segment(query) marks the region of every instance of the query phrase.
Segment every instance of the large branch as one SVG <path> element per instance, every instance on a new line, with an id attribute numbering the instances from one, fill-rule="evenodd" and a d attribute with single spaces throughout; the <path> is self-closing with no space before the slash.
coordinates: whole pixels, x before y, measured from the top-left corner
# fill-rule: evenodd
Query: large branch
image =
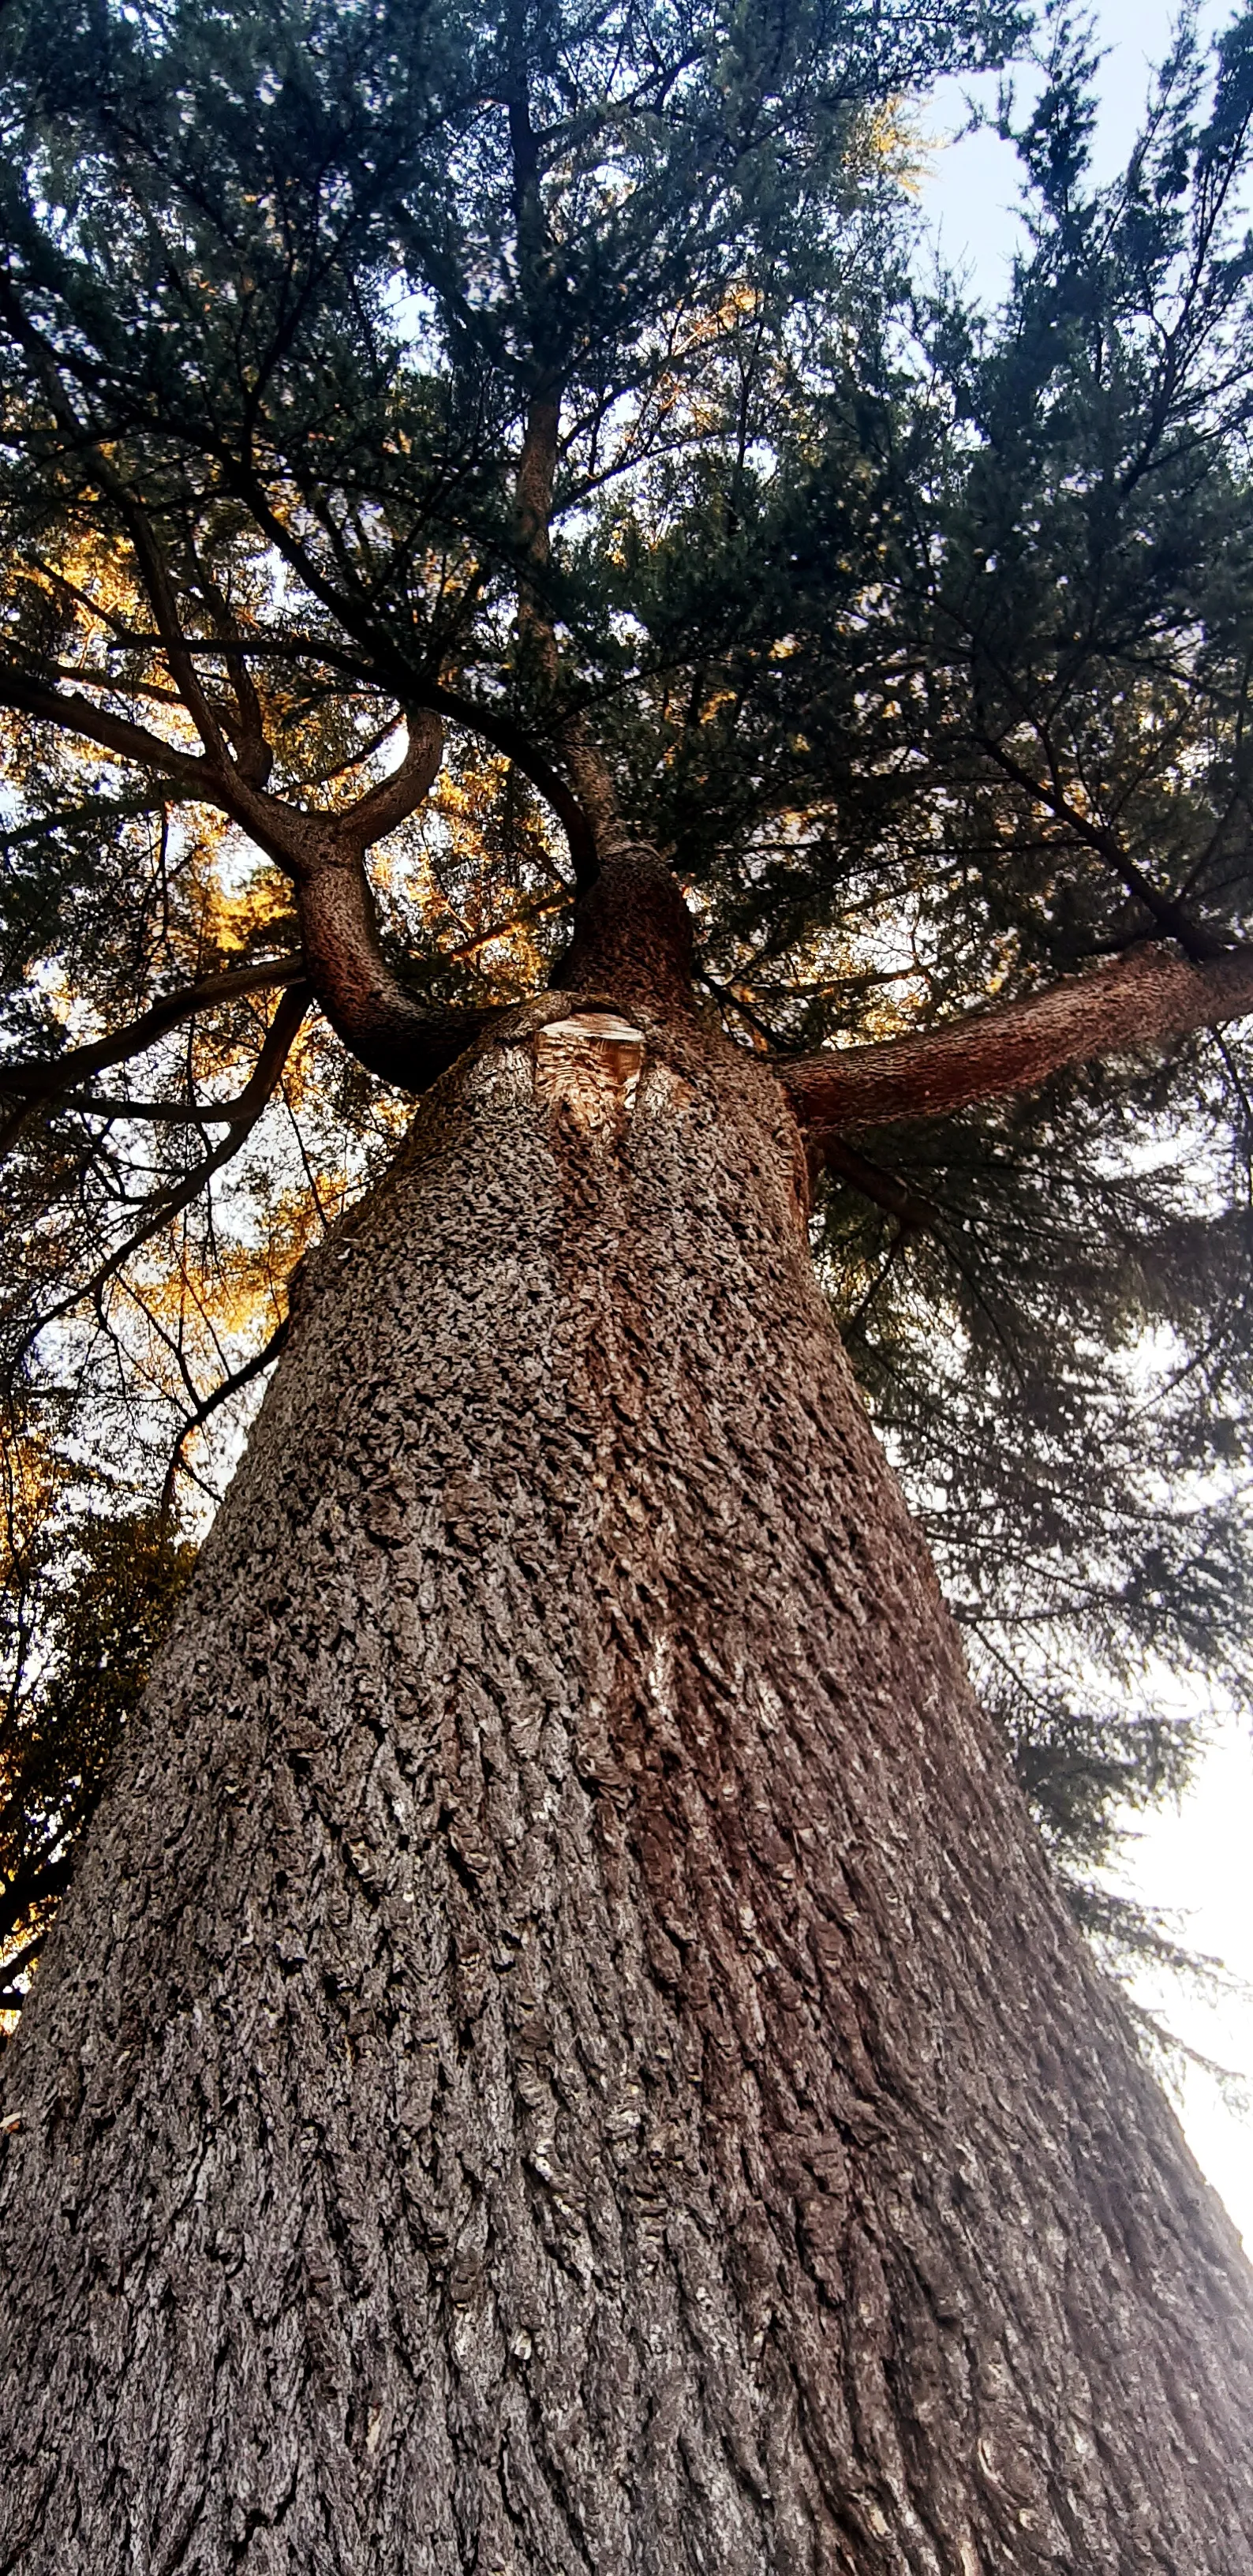
<path id="1" fill-rule="evenodd" d="M 297 896 L 305 963 L 320 1004 L 332 1026 L 358 1060 L 383 1080 L 416 1093 L 426 1088 L 499 1016 L 505 1006 L 438 1010 L 425 1005 L 405 986 L 383 955 L 373 894 L 362 861 L 350 852 L 321 864 L 300 883 Z"/>
<path id="2" fill-rule="evenodd" d="M 921 1036 L 782 1061 L 775 1070 L 816 1153 L 822 1155 L 824 1134 L 943 1116 L 977 1103 L 1032 1089 L 1066 1065 L 1156 1044 L 1253 1013 L 1253 947 L 1236 948 L 1205 964 L 1193 964 L 1153 944 L 1085 976 L 1066 980 L 1037 996 Z"/>
<path id="3" fill-rule="evenodd" d="M 119 1035 L 69 1052 L 53 1062 L 0 1065 L 0 1093 L 16 1094 L 22 1106 L 0 1131 L 0 1155 L 9 1149 L 34 1106 L 63 1094 L 152 1044 L 183 1019 L 232 996 L 307 974 L 333 1028 L 370 1071 L 415 1092 L 433 1081 L 495 1016 L 491 1011 L 432 1011 L 419 1003 L 384 958 L 364 860 L 364 848 L 393 828 L 424 799 L 439 766 L 442 727 L 435 715 L 412 718 L 405 761 L 352 807 L 328 814 L 304 813 L 195 755 L 180 756 L 143 729 L 27 679 L 25 675 L 0 674 L 0 695 L 36 714 L 68 725 L 130 758 L 164 765 L 197 793 L 235 816 L 296 882 L 303 957 L 216 978 L 165 999 Z"/>
<path id="4" fill-rule="evenodd" d="M 412 1092 L 426 1088 L 500 1013 L 495 1008 L 434 1010 L 422 1003 L 391 966 L 382 948 L 376 907 L 364 860 L 365 847 L 399 825 L 425 799 L 439 769 L 443 727 L 437 715 L 426 712 L 409 715 L 407 753 L 397 769 L 354 805 L 335 816 L 297 872 L 297 902 L 304 958 L 319 1002 L 338 1035 L 369 1071 Z"/>
<path id="5" fill-rule="evenodd" d="M 440 768 L 443 746 L 443 726 L 438 716 L 428 711 L 408 715 L 406 751 L 399 765 L 336 819 L 339 829 L 348 829 L 362 851 L 394 830 L 424 803 L 434 784 Z"/>
<path id="6" fill-rule="evenodd" d="M 0 698 L 88 737 L 130 759 L 161 768 L 234 817 L 296 882 L 305 971 L 335 1031 L 370 1070 L 407 1089 L 422 1090 L 486 1026 L 491 1014 L 425 1011 L 390 967 L 380 945 L 376 912 L 364 865 L 364 849 L 407 817 L 426 796 L 438 770 L 442 741 L 441 719 L 431 711 L 410 717 L 407 754 L 399 767 L 350 808 L 324 814 L 302 812 L 207 756 L 180 754 L 141 727 L 21 673 L 0 673 Z M 124 1040 L 74 1052 L 53 1066 L 0 1068 L 0 1088 L 23 1095 L 24 1109 L 0 1131 L 0 1154 L 7 1150 L 36 1101 L 56 1096 L 153 1041 L 185 1015 L 176 1005 L 160 1005 Z"/>
<path id="7" fill-rule="evenodd" d="M 132 720 L 118 717 L 78 694 L 68 694 L 28 672 L 12 667 L 0 669 L 0 703 L 85 739 L 135 765 L 173 779 L 211 803 L 222 803 L 222 777 L 203 755 L 182 750 Z"/>
<path id="8" fill-rule="evenodd" d="M 259 787 L 231 759 L 183 751 L 146 727 L 102 708 L 75 692 L 62 691 L 34 673 L 0 665 L 0 702 L 87 740 L 133 764 L 175 782 L 182 790 L 229 816 L 290 876 L 295 877 L 317 852 L 321 836 L 336 826 L 337 816 L 301 809 Z"/>
<path id="9" fill-rule="evenodd" d="M 314 660 L 366 686 L 390 691 L 403 704 L 424 708 L 486 741 L 524 775 L 555 813 L 566 834 L 577 885 L 592 883 L 597 869 L 593 825 L 570 786 L 553 767 L 532 735 L 500 708 L 464 696 L 444 684 L 407 669 L 397 656 L 388 657 L 386 667 L 363 652 L 351 652 L 324 637 L 295 634 L 285 638 L 257 637 L 236 643 L 188 639 L 188 654 L 233 662 L 241 660 Z M 160 635 L 128 630 L 119 634 L 118 643 L 128 646 L 160 646 Z"/>

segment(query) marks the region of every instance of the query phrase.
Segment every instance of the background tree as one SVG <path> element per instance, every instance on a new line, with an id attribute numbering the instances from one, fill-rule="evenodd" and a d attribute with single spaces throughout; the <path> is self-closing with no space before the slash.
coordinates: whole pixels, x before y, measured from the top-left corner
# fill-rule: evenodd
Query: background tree
<path id="1" fill-rule="evenodd" d="M 1062 20 L 1023 145 L 1034 229 L 996 327 L 911 284 L 894 95 L 1017 40 L 1010 16 L 815 8 L 727 13 L 300 9 L 5 15 L 8 849 L 7 1389 L 21 1456 L 117 1458 L 166 1493 L 291 1335 L 274 1394 L 86 1863 L 13 2085 L 15 2319 L 72 2319 L 36 2403 L 20 2345 L 13 2565 L 147 2550 L 169 2565 L 796 2567 L 1241 2566 L 1252 2522 L 1238 2434 L 1248 2287 L 1165 2117 L 1062 1925 L 828 1341 L 796 1248 L 806 1177 L 823 1178 L 820 1256 L 872 1407 L 912 1487 L 1037 1812 L 1073 1869 L 1104 1856 L 1115 1802 L 1179 1780 L 1190 1746 L 1152 1703 L 1162 1665 L 1235 1679 L 1245 1600 L 1247 1101 L 1233 1024 L 1253 1002 L 1244 935 L 1248 255 L 1235 224 L 1253 92 L 1243 17 L 1208 66 L 1186 26 L 1125 179 L 1088 184 L 1089 55 Z M 1040 2273 L 1034 2239 L 1067 2247 L 1079 2288 Z M 397 1162 L 406 1093 L 432 1099 Z M 179 1571 L 157 1526 L 153 1599 Z"/>
<path id="2" fill-rule="evenodd" d="M 141 1700 L 157 1647 L 163 1642 L 196 1552 L 149 1512 L 101 1511 L 77 1516 L 72 1549 L 50 1543 L 55 1516 L 36 1517 L 37 1506 L 48 1501 L 36 1460 L 17 1458 L 11 1463 L 24 1470 L 18 1492 L 10 1491 L 3 1638 L 8 1675 L 2 1741 L 4 1803 L 0 1810 L 0 1864 L 4 1881 L 0 1952 L 5 1964 L 0 2013 L 19 2012 L 31 1970 L 72 1869 L 74 1848 L 100 1796 L 122 1726 Z"/>

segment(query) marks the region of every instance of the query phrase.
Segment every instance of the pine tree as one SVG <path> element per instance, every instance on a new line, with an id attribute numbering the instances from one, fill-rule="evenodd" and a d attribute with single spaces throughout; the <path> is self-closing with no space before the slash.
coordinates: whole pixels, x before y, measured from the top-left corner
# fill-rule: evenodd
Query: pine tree
<path id="1" fill-rule="evenodd" d="M 1059 18 L 1022 150 L 1032 231 L 995 324 L 911 266 L 900 95 L 1020 41 L 1004 10 L 346 7 L 33 11 L 5 13 L 5 572 L 8 1394 L 16 1456 L 57 1487 L 65 1545 L 107 1563 L 85 1461 L 132 1482 L 158 1604 L 183 1570 L 169 1520 L 144 1521 L 278 1356 L 274 1381 L 91 1831 L 6 2065 L 7 2567 L 396 2569 L 1240 2570 L 1250 2542 L 1248 2274 L 1067 1915 L 1004 1751 L 1072 1873 L 1107 1850 L 1115 1800 L 1181 1777 L 1189 1738 L 1151 1704 L 1161 1666 L 1237 1678 L 1244 1611 L 1249 1089 L 1233 1027 L 1253 1004 L 1245 926 L 1249 270 L 1236 219 L 1253 103 L 1253 19 L 1204 60 L 1185 25 L 1125 177 L 1092 186 L 1088 46 Z M 89 1581 L 42 1665 L 18 1636 L 30 1708 L 93 1707 Z M 971 1645 L 982 1706 L 831 1329 L 832 1293 L 871 1409 L 913 1491 Z M 74 1820 L 44 1799 L 52 1866 Z"/>

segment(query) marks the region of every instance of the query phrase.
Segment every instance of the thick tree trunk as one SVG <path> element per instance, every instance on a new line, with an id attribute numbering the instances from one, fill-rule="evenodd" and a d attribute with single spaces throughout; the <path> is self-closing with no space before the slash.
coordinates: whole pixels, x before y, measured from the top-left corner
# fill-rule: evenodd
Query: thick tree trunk
<path id="1" fill-rule="evenodd" d="M 1 2568 L 32 2576 L 766 2576 L 1001 2576 L 1001 2571 L 1246 2576 L 1253 2553 L 1253 2293 L 1239 2248 L 1065 1916 L 844 1363 L 807 1262 L 796 1129 L 771 1077 L 674 1004 L 657 1015 L 621 984 L 591 999 L 632 1014 L 537 1032 L 551 995 L 444 1076 L 389 1181 L 309 1266 L 288 1350 L 56 1933 L 9 2067 L 3 2236 L 10 2369 Z"/>

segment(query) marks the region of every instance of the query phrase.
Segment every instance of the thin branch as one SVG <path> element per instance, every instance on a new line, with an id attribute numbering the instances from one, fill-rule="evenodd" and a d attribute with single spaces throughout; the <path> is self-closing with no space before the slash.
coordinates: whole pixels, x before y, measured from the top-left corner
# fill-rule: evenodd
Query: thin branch
<path id="1" fill-rule="evenodd" d="M 86 428 L 68 395 L 54 349 L 32 323 L 7 277 L 0 276 L 0 314 L 31 360 L 54 416 L 70 443 L 82 453 L 87 479 L 112 502 L 127 532 L 176 687 L 202 741 L 209 766 L 229 774 L 232 766 L 222 731 L 186 649 L 175 593 L 161 549 L 140 499 Z"/>
<path id="2" fill-rule="evenodd" d="M 195 1409 L 180 1431 L 173 1447 L 163 1486 L 160 1507 L 161 1521 L 167 1522 L 171 1513 L 178 1474 L 184 1469 L 183 1450 L 186 1441 L 233 1395 L 249 1384 L 279 1356 L 286 1343 L 290 1328 L 290 1318 L 285 1316 L 262 1348 L 237 1370 L 226 1377 Z"/>
<path id="3" fill-rule="evenodd" d="M 72 1871 L 72 1860 L 68 1857 L 46 1863 L 37 1861 L 22 1868 L 5 1883 L 0 1899 L 0 1942 L 9 1939 L 22 1919 L 35 1905 L 62 1894 L 68 1885 Z M 17 1972 L 20 1961 L 9 1961 L 3 1973 L 10 1975 Z"/>
<path id="4" fill-rule="evenodd" d="M 7 1150 L 20 1126 L 36 1105 L 60 1097 L 104 1070 L 144 1053 L 175 1027 L 205 1010 L 251 993 L 298 982 L 306 973 L 302 958 L 290 956 L 216 974 L 164 997 L 125 1029 L 50 1060 L 26 1059 L 0 1065 L 0 1094 L 16 1095 L 21 1106 L 0 1133 L 0 1154 Z"/>
<path id="5" fill-rule="evenodd" d="M 1199 964 L 1218 953 L 1218 943 L 1193 923 L 1181 905 L 1161 891 L 1124 849 L 1112 828 L 1096 823 L 1076 809 L 1056 780 L 1050 785 L 1021 764 L 994 737 L 979 736 L 980 747 L 1013 782 L 1105 861 L 1127 889 L 1144 907 L 1160 931 L 1176 939 L 1188 957 Z"/>
<path id="6" fill-rule="evenodd" d="M 176 1184 L 158 1193 L 145 1204 L 143 1221 L 90 1276 L 36 1320 L 26 1335 L 18 1358 L 50 1324 L 69 1314 L 86 1299 L 99 1299 L 105 1287 L 135 1253 L 198 1196 L 215 1173 L 234 1157 L 259 1119 L 278 1084 L 286 1059 L 312 997 L 307 984 L 283 993 L 252 1076 L 238 1104 L 238 1115 L 224 1139 Z"/>

